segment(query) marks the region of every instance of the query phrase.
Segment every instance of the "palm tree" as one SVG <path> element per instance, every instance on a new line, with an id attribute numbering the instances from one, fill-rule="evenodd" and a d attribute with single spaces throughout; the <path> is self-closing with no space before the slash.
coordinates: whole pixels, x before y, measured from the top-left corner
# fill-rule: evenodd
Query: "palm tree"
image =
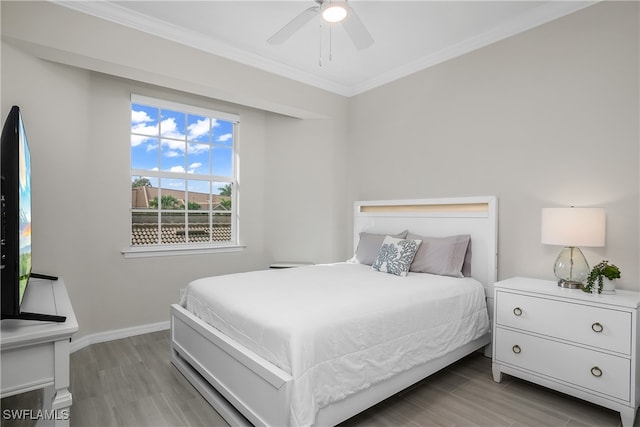
<path id="1" fill-rule="evenodd" d="M 221 206 L 225 209 L 229 211 L 231 210 L 232 204 L 231 198 L 232 196 L 232 188 L 231 183 L 227 183 L 223 188 L 218 188 L 220 191 L 219 195 L 222 196 L 229 197 L 229 199 L 225 198 L 221 200 L 220 205 Z"/>
<path id="2" fill-rule="evenodd" d="M 226 196 L 231 197 L 232 195 L 232 188 L 230 183 L 221 188 L 217 188 L 220 190 L 220 195 L 222 196 Z"/>
<path id="3" fill-rule="evenodd" d="M 171 195 L 161 195 L 161 209 L 184 209 L 183 204 L 175 197 Z M 149 206 L 153 208 L 158 208 L 158 197 L 154 197 L 150 202 L 149 200 Z"/>
<path id="4" fill-rule="evenodd" d="M 139 177 L 132 182 L 132 188 L 143 187 L 152 187 L 151 183 L 149 179 L 145 177 Z"/>

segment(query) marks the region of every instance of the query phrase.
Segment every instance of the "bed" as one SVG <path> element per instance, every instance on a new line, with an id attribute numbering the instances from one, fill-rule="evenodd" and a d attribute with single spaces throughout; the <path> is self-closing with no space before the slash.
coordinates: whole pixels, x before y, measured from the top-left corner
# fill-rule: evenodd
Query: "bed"
<path id="1" fill-rule="evenodd" d="M 171 338 L 172 362 L 194 386 L 231 425 L 334 425 L 345 420 L 490 343 L 488 303 L 496 277 L 497 255 L 497 199 L 493 197 L 458 198 L 355 202 L 354 210 L 354 258 L 348 262 L 244 273 L 196 280 L 186 289 L 180 304 L 171 305 Z M 377 271 L 361 260 L 364 237 L 394 235 L 400 243 L 457 236 L 468 236 L 469 245 L 465 247 L 463 277 L 412 271 L 398 275 Z"/>

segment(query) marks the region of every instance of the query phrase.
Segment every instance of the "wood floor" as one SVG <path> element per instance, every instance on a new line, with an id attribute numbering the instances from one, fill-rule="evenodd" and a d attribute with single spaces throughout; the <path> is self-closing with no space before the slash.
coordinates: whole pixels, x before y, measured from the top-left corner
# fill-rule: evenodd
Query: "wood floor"
<path id="1" fill-rule="evenodd" d="M 618 413 L 505 375 L 501 384 L 493 382 L 491 374 L 491 361 L 480 353 L 476 353 L 342 424 L 341 427 L 380 426 L 563 426 L 569 427 L 588 426 L 604 427 L 621 425 Z M 71 427 L 144 426 L 228 426 L 225 422 L 169 362 L 169 331 L 162 331 L 90 346 L 71 354 L 71 390 L 73 394 L 73 405 L 71 411 Z M 24 404 L 24 396 L 20 396 L 21 404 L 18 398 L 2 399 L 3 408 Z M 640 427 L 640 421 L 637 416 L 635 426 Z M 2 426 L 11 425 L 3 420 Z"/>

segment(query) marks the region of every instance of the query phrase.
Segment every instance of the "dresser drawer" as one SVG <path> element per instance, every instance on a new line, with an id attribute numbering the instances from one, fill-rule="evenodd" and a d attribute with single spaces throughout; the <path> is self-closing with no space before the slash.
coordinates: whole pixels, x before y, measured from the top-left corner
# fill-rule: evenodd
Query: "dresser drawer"
<path id="1" fill-rule="evenodd" d="M 498 327 L 494 338 L 495 352 L 495 358 L 498 362 L 510 365 L 542 375 L 550 377 L 554 381 L 558 380 L 602 394 L 626 401 L 630 401 L 630 386 L 629 382 L 631 369 L 630 359 L 612 355 L 534 336 L 503 329 Z"/>
<path id="2" fill-rule="evenodd" d="M 496 324 L 541 334 L 590 346 L 629 355 L 631 351 L 631 330 L 632 324 L 631 313 L 622 311 L 532 296 L 501 291 L 496 294 Z"/>

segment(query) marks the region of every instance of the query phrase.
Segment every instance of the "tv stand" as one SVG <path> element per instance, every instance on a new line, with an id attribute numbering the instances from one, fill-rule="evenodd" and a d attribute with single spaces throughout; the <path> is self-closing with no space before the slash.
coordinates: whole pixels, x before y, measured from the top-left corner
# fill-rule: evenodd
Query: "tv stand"
<path id="1" fill-rule="evenodd" d="M 17 319 L 34 321 L 53 322 L 66 322 L 66 316 L 62 316 L 49 314 L 35 313 L 25 312 L 21 312 L 16 315 L 2 315 L 2 319 Z"/>
<path id="2" fill-rule="evenodd" d="M 0 335 L 1 364 L 0 379 L 1 390 L 0 394 L 2 398 L 34 390 L 44 389 L 44 406 L 38 414 L 42 414 L 44 424 L 50 424 L 59 427 L 69 426 L 70 412 L 72 396 L 69 390 L 70 380 L 69 358 L 71 337 L 79 328 L 63 280 L 51 280 L 36 279 L 28 286 L 23 301 L 23 308 L 29 312 L 38 312 L 53 313 L 57 316 L 66 317 L 65 322 L 28 322 L 20 318 L 2 320 Z"/>
<path id="3" fill-rule="evenodd" d="M 13 315 L 7 314 L 2 314 L 1 319 L 16 319 L 47 322 L 66 322 L 66 316 L 39 313 L 35 313 L 22 311 L 18 314 Z M 32 279 L 43 279 L 41 280 L 30 280 L 30 284 L 36 285 L 40 283 L 44 284 L 48 284 L 52 281 L 57 281 L 59 277 L 36 273 L 31 273 L 29 277 Z"/>

